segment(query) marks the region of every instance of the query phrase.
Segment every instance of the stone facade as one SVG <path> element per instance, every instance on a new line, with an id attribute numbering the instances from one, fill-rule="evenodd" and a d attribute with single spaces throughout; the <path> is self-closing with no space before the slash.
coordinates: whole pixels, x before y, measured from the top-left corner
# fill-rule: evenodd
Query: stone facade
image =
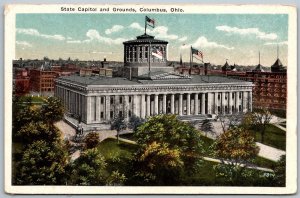
<path id="1" fill-rule="evenodd" d="M 124 42 L 124 77 L 114 77 L 110 78 L 101 75 L 85 76 L 76 75 L 63 77 L 56 79 L 55 84 L 55 96 L 59 97 L 63 102 L 69 113 L 81 118 L 86 125 L 109 124 L 116 116 L 123 116 L 127 120 L 134 115 L 143 118 L 159 114 L 173 114 L 190 117 L 205 116 L 209 114 L 229 114 L 252 111 L 252 83 L 241 80 L 218 76 L 192 76 L 175 73 L 173 67 L 167 66 L 167 46 L 168 42 L 154 39 L 154 36 L 145 35 L 139 36 L 134 40 Z M 152 45 L 156 47 L 162 52 L 163 59 L 157 59 L 151 56 L 149 49 Z"/>

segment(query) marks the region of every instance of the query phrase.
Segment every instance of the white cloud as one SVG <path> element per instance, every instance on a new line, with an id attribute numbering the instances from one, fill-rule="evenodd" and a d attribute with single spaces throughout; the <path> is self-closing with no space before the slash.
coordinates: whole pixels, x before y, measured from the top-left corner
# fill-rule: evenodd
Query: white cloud
<path id="1" fill-rule="evenodd" d="M 61 40 L 65 40 L 65 37 L 61 35 L 56 34 L 52 35 L 45 34 L 41 34 L 38 30 L 29 28 L 28 29 L 24 28 L 17 28 L 16 31 L 18 34 L 22 34 L 35 36 L 48 39 Z"/>
<path id="2" fill-rule="evenodd" d="M 16 41 L 16 44 L 24 47 L 32 47 L 32 45 L 26 41 Z"/>
<path id="3" fill-rule="evenodd" d="M 68 35 L 67 40 L 72 40 L 72 37 L 69 37 Z"/>
<path id="4" fill-rule="evenodd" d="M 204 48 L 223 48 L 228 50 L 232 50 L 235 48 L 233 47 L 229 47 L 221 44 L 215 43 L 217 42 L 208 41 L 206 37 L 202 36 L 198 38 L 192 45 L 193 47 Z"/>
<path id="5" fill-rule="evenodd" d="M 288 41 L 284 41 L 280 42 L 268 42 L 263 45 L 288 45 Z"/>
<path id="6" fill-rule="evenodd" d="M 179 38 L 178 35 L 172 34 L 168 34 L 168 27 L 164 26 L 158 26 L 152 29 L 150 28 L 147 28 L 147 33 L 150 34 L 154 35 L 157 38 L 173 40 L 175 40 Z M 135 22 L 130 25 L 129 28 L 135 29 L 140 31 L 144 31 L 145 29 L 140 24 Z M 182 37 L 183 39 L 185 38 L 183 37 Z"/>
<path id="7" fill-rule="evenodd" d="M 264 40 L 274 40 L 278 38 L 277 34 L 273 33 L 266 33 L 261 31 L 257 28 L 244 28 L 232 27 L 224 25 L 222 26 L 217 26 L 216 28 L 217 30 L 229 33 L 244 35 L 255 35 L 257 39 L 258 38 Z"/>
<path id="8" fill-rule="evenodd" d="M 140 31 L 144 31 L 144 27 L 143 27 L 138 23 L 134 22 L 136 23 L 132 23 L 129 27 L 129 28 L 136 29 Z"/>
<path id="9" fill-rule="evenodd" d="M 105 30 L 105 34 L 109 34 L 120 31 L 125 28 L 123 27 L 125 26 L 119 25 L 114 25 L 111 29 L 107 29 Z"/>
<path id="10" fill-rule="evenodd" d="M 68 40 L 67 43 L 76 44 L 77 43 L 81 43 L 81 41 L 79 40 Z"/>
<path id="11" fill-rule="evenodd" d="M 185 36 L 183 37 L 182 37 L 179 39 L 178 40 L 182 42 L 186 41 L 187 39 L 187 37 Z"/>
<path id="12" fill-rule="evenodd" d="M 114 39 L 107 37 L 101 36 L 97 30 L 91 29 L 87 31 L 86 36 L 89 38 L 85 40 L 82 42 L 87 42 L 96 41 L 105 43 L 110 44 L 120 44 L 125 41 L 127 40 L 123 38 L 118 38 Z"/>

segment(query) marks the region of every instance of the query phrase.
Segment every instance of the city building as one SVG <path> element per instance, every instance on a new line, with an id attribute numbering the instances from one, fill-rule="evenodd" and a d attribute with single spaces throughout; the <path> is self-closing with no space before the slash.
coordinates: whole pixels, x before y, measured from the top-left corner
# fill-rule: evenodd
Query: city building
<path id="1" fill-rule="evenodd" d="M 76 75 L 66 76 L 55 79 L 55 95 L 62 100 L 69 113 L 75 117 L 79 118 L 86 125 L 98 127 L 109 127 L 110 122 L 117 116 L 123 116 L 127 120 L 134 115 L 144 118 L 158 114 L 174 114 L 191 119 L 202 119 L 211 114 L 229 114 L 252 111 L 252 83 L 237 79 L 220 76 L 204 75 L 186 75 L 175 72 L 173 67 L 167 65 L 167 41 L 158 40 L 151 36 L 145 34 L 138 37 L 134 40 L 124 42 L 124 77 L 112 77 L 90 72 L 90 75 Z"/>

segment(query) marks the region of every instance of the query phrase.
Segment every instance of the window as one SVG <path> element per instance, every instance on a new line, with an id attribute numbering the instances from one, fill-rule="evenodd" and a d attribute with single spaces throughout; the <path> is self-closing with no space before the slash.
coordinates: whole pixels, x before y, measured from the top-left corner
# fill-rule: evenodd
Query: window
<path id="1" fill-rule="evenodd" d="M 100 116 L 102 117 L 100 118 L 104 118 L 104 112 L 101 112 Z"/>
<path id="2" fill-rule="evenodd" d="M 218 99 L 219 101 L 221 97 L 219 93 L 218 95 Z"/>
<path id="3" fill-rule="evenodd" d="M 242 106 L 240 104 L 239 106 L 239 112 L 243 111 L 242 110 Z"/>
<path id="4" fill-rule="evenodd" d="M 131 111 L 130 109 L 128 113 L 129 117 L 133 116 L 132 115 Z"/>
<path id="5" fill-rule="evenodd" d="M 129 96 L 129 103 L 131 103 L 131 96 Z"/>
<path id="6" fill-rule="evenodd" d="M 122 111 L 119 111 L 119 117 L 122 117 Z"/>
<path id="7" fill-rule="evenodd" d="M 105 103 L 104 102 L 104 98 L 102 96 L 101 98 L 101 104 Z"/>
<path id="8" fill-rule="evenodd" d="M 110 111 L 110 118 L 113 118 L 113 111 Z"/>
<path id="9" fill-rule="evenodd" d="M 242 97 L 242 93 L 240 91 L 239 96 L 240 100 Z"/>
<path id="10" fill-rule="evenodd" d="M 112 97 L 110 97 L 110 104 L 114 104 L 114 98 Z"/>
<path id="11" fill-rule="evenodd" d="M 122 95 L 119 99 L 119 103 L 122 104 L 123 100 L 123 99 Z"/>

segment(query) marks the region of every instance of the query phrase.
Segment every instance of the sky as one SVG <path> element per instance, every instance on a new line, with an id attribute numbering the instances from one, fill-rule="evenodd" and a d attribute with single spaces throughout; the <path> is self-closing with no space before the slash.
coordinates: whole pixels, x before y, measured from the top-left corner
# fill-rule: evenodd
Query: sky
<path id="1" fill-rule="evenodd" d="M 277 57 L 277 45 L 279 49 L 279 57 L 284 65 L 288 65 L 287 61 L 288 21 L 288 15 L 282 14 L 147 14 L 147 16 L 155 20 L 155 28 L 148 26 L 146 33 L 155 36 L 155 38 L 168 41 L 168 61 L 178 61 L 181 53 L 184 62 L 189 62 L 190 46 L 203 52 L 204 62 L 208 62 L 220 65 L 224 64 L 227 58 L 229 64 L 248 65 L 257 65 L 259 61 L 259 50 L 260 52 L 260 63 L 265 66 L 271 66 L 275 61 Z M 145 14 L 46 14 L 17 14 L 16 19 L 16 59 L 39 59 L 45 56 L 51 59 L 66 58 L 85 60 L 103 60 L 104 57 L 109 61 L 123 61 L 123 42 L 129 40 L 135 39 L 136 36 L 144 34 L 144 26 Z M 194 59 L 196 63 L 199 60 Z"/>

